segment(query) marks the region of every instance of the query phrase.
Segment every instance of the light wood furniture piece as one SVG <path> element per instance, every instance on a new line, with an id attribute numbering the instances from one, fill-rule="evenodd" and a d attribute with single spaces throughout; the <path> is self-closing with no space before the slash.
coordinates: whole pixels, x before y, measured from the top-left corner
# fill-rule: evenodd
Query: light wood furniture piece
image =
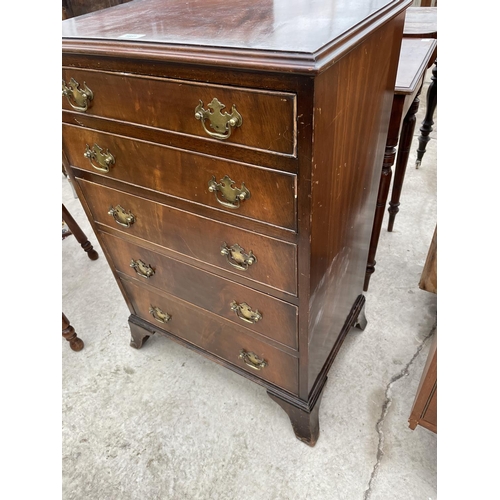
<path id="1" fill-rule="evenodd" d="M 418 424 L 437 434 L 437 332 L 433 338 L 432 343 L 417 392 L 412 410 L 409 419 L 409 426 L 413 431 Z M 430 246 L 419 284 L 420 289 L 437 294 L 437 227 L 436 228 Z"/>
<path id="2" fill-rule="evenodd" d="M 425 75 L 436 49 L 436 41 L 432 39 L 408 39 L 404 38 L 402 43 L 392 106 L 391 115 L 382 169 L 368 257 L 363 291 L 368 290 L 371 277 L 375 270 L 376 263 L 375 259 L 392 177 L 392 168 L 396 159 L 395 174 L 391 198 L 389 204 L 389 231 L 392 231 L 395 217 L 399 210 L 400 199 L 416 121 L 416 116 L 419 106 L 419 98 Z"/>
<path id="3" fill-rule="evenodd" d="M 318 407 L 331 365 L 350 327 L 365 327 L 363 283 L 405 16 L 410 0 L 338 1 L 279 0 L 235 1 L 146 0 L 132 2 L 63 22 L 63 160 L 130 310 L 131 345 L 138 349 L 153 334 L 166 336 L 263 386 L 289 416 L 297 438 L 313 447 L 319 435 Z"/>
<path id="4" fill-rule="evenodd" d="M 437 226 L 436 226 L 430 246 L 419 284 L 420 288 L 429 292 L 437 294 Z"/>
<path id="5" fill-rule="evenodd" d="M 419 425 L 437 434 L 437 333 L 435 333 L 429 354 L 424 369 L 411 413 L 409 419 L 409 427 L 413 430 Z"/>
<path id="6" fill-rule="evenodd" d="M 437 40 L 437 7 L 410 7 L 407 12 L 404 29 L 404 37 L 421 39 L 426 38 L 433 38 Z M 428 88 L 426 99 L 426 112 L 420 128 L 420 134 L 418 140 L 419 145 L 417 151 L 416 168 L 420 167 L 424 155 L 426 151 L 426 146 L 430 139 L 430 133 L 432 132 L 434 123 L 433 119 L 437 103 L 437 62 L 436 53 L 430 63 L 434 65 L 432 71 L 431 82 Z"/>

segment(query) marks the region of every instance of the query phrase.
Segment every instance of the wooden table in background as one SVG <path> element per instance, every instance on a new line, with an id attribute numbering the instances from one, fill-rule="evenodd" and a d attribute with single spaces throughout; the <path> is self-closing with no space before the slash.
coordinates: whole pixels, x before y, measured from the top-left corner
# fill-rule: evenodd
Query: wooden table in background
<path id="1" fill-rule="evenodd" d="M 392 167 L 396 159 L 395 176 L 389 209 L 390 215 L 388 231 L 392 231 L 395 218 L 399 210 L 400 198 L 411 145 L 416 121 L 416 116 L 419 106 L 419 97 L 427 69 L 435 51 L 436 43 L 434 39 L 418 39 L 404 38 L 402 43 L 398 66 L 395 88 L 384 158 L 377 199 L 377 203 L 370 244 L 364 284 L 364 291 L 368 290 L 370 279 L 375 270 L 376 262 L 375 258 L 392 176 Z"/>
<path id="2" fill-rule="evenodd" d="M 421 39 L 426 38 L 433 38 L 437 40 L 437 7 L 411 7 L 407 11 L 404 28 L 404 37 Z M 420 129 L 420 135 L 418 139 L 419 145 L 417 150 L 416 169 L 420 166 L 424 155 L 426 151 L 426 145 L 431 140 L 429 136 L 433 129 L 433 118 L 437 103 L 437 51 L 430 63 L 434 64 L 431 79 L 426 98 L 426 113 Z"/>

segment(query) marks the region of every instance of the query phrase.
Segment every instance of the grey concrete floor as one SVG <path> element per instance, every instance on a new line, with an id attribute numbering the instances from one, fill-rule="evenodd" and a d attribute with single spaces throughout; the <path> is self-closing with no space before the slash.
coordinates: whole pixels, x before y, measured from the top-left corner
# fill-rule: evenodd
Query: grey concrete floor
<path id="1" fill-rule="evenodd" d="M 90 261 L 72 236 L 62 241 L 62 308 L 86 345 L 81 352 L 73 352 L 62 339 L 63 417 L 62 483 L 64 500 L 222 499 L 275 500 L 402 500 L 434 500 L 437 494 L 436 435 L 421 427 L 411 431 L 407 423 L 437 321 L 436 296 L 419 289 L 418 284 L 436 223 L 437 116 L 421 169 L 414 168 L 418 129 L 425 113 L 425 97 L 430 77 L 428 73 L 422 94 L 415 135 L 394 232 L 388 233 L 384 224 L 377 255 L 377 267 L 366 296 L 367 329 L 350 332 L 330 372 L 319 413 L 321 432 L 317 445 L 312 449 L 295 439 L 287 414 L 267 396 L 264 389 L 165 338 L 152 336 L 140 351 L 129 347 L 128 310 L 78 200 L 66 179 L 61 180 L 63 201 L 102 256 L 96 261 Z"/>

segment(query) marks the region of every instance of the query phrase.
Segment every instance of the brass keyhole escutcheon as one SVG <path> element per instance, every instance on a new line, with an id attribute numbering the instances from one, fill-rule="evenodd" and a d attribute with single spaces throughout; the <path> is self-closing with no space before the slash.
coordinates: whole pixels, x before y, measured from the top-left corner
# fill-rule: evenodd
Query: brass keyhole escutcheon
<path id="1" fill-rule="evenodd" d="M 80 88 L 80 84 L 72 77 L 67 85 L 63 79 L 62 82 L 62 95 L 66 97 L 70 105 L 74 110 L 78 111 L 83 112 L 87 111 L 91 101 L 93 100 L 93 93 L 91 89 L 87 86 L 85 82 L 83 84 L 83 88 Z"/>
<path id="2" fill-rule="evenodd" d="M 159 307 L 153 306 L 151 305 L 149 309 L 149 313 L 153 316 L 155 320 L 161 323 L 166 323 L 172 319 L 171 315 L 162 311 Z"/>
<path id="3" fill-rule="evenodd" d="M 251 250 L 247 254 L 242 247 L 237 244 L 235 244 L 230 247 L 224 242 L 221 247 L 221 254 L 226 256 L 227 261 L 231 266 L 243 271 L 247 271 L 249 267 L 254 264 L 258 260 Z"/>
<path id="4" fill-rule="evenodd" d="M 212 101 L 208 104 L 209 111 L 203 108 L 203 101 L 199 99 L 199 103 L 195 110 L 195 118 L 201 121 L 203 128 L 208 135 L 214 138 L 222 140 L 228 139 L 231 135 L 233 129 L 242 126 L 242 118 L 236 109 L 235 105 L 232 106 L 231 113 L 221 112 L 225 107 L 215 96 Z M 205 120 L 209 120 L 209 126 L 212 130 L 208 129 L 205 124 Z"/>
<path id="5" fill-rule="evenodd" d="M 228 175 L 225 175 L 218 184 L 216 181 L 216 177 L 212 176 L 208 183 L 208 188 L 209 192 L 213 192 L 218 202 L 225 207 L 233 209 L 239 208 L 241 201 L 251 198 L 251 193 L 246 187 L 244 183 L 241 184 L 241 188 L 233 187 L 235 183 Z M 220 193 L 221 199 L 218 193 Z"/>
<path id="6" fill-rule="evenodd" d="M 245 322 L 253 324 L 257 323 L 258 321 L 262 319 L 262 314 L 257 310 L 253 311 L 249 305 L 244 302 L 239 304 L 234 300 L 230 305 L 231 310 L 235 312 L 239 319 Z"/>
<path id="7" fill-rule="evenodd" d="M 135 271 L 138 275 L 142 277 L 147 279 L 151 277 L 155 274 L 155 270 L 149 265 L 145 263 L 141 260 L 140 259 L 136 260 L 132 259 L 130 265 Z"/>
<path id="8" fill-rule="evenodd" d="M 130 227 L 135 221 L 135 216 L 130 211 L 126 211 L 120 204 L 115 207 L 110 207 L 108 214 L 112 216 L 116 223 L 124 227 Z"/>
<path id="9" fill-rule="evenodd" d="M 109 172 L 111 166 L 115 164 L 115 159 L 114 157 L 107 148 L 105 152 L 98 144 L 94 144 L 92 148 L 87 144 L 86 149 L 84 153 L 84 157 L 88 159 L 91 164 L 93 168 L 101 172 L 105 173 Z M 97 162 L 97 164 L 93 162 Z"/>

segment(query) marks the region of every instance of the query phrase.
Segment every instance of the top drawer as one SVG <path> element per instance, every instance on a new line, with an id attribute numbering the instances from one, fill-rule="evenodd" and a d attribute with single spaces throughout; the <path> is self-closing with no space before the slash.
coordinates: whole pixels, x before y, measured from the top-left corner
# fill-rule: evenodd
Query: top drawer
<path id="1" fill-rule="evenodd" d="M 227 87 L 219 85 L 210 85 L 179 80 L 69 68 L 63 68 L 63 109 L 74 110 L 92 115 L 170 131 L 249 147 L 253 149 L 296 157 L 296 95 L 291 93 Z"/>

